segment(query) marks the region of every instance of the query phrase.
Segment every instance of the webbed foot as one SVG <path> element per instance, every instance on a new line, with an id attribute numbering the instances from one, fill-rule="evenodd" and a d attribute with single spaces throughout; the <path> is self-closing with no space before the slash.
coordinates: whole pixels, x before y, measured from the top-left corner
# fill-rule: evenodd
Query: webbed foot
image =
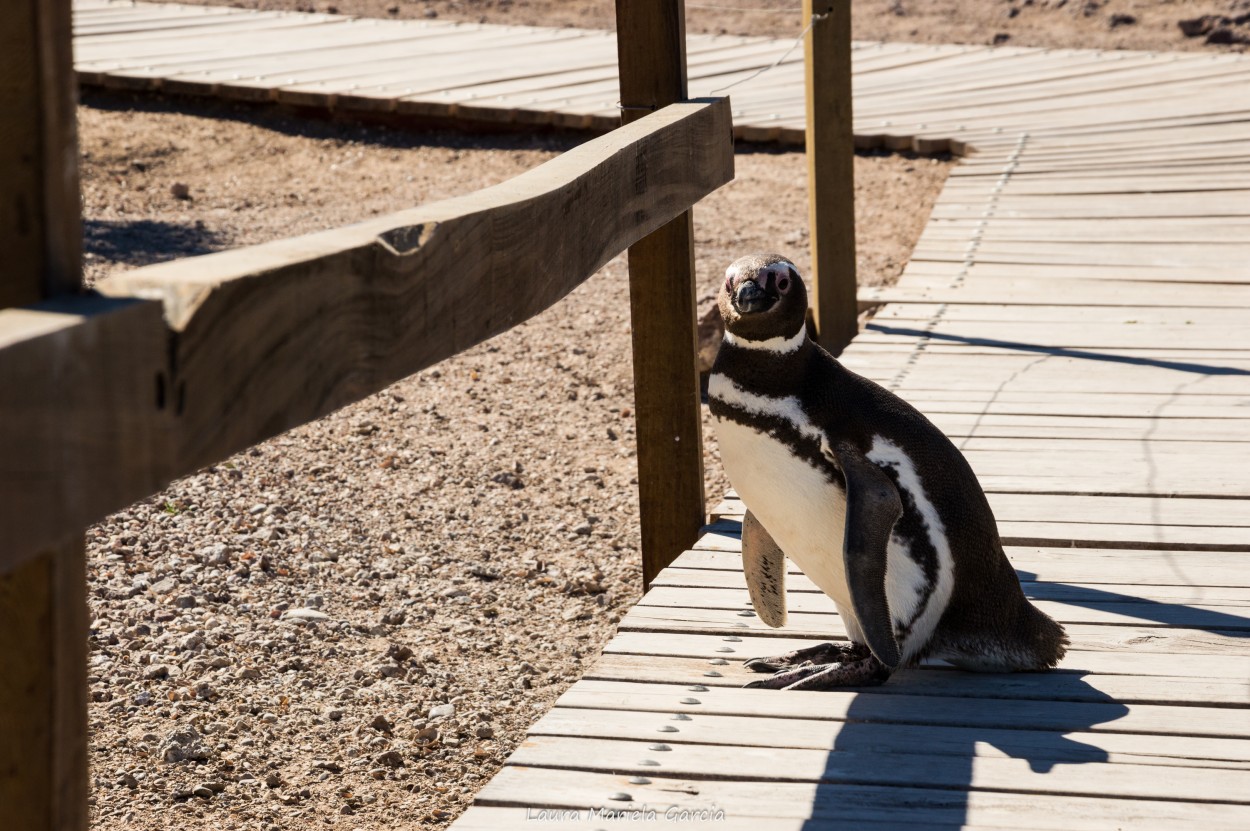
<path id="1" fill-rule="evenodd" d="M 743 666 L 757 672 L 767 672 L 774 673 L 806 665 L 821 664 L 848 663 L 868 657 L 871 653 L 867 646 L 854 643 L 826 643 L 798 650 L 774 657 L 749 659 Z"/>
<path id="2" fill-rule="evenodd" d="M 754 688 L 796 690 L 828 690 L 851 687 L 880 685 L 889 678 L 892 671 L 870 653 L 867 657 L 849 661 L 820 664 L 810 663 L 801 664 L 795 667 L 776 672 L 772 676 L 747 683 L 744 688 Z"/>

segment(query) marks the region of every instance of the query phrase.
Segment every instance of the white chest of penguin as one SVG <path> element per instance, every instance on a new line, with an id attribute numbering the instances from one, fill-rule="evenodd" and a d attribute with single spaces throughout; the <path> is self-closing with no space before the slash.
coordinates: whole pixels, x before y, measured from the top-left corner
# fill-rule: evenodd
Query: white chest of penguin
<path id="1" fill-rule="evenodd" d="M 725 471 L 738 494 L 784 552 L 823 592 L 833 599 L 852 639 L 860 639 L 845 573 L 844 547 L 847 504 L 844 488 L 829 479 L 827 472 L 796 454 L 787 443 L 734 420 L 717 417 L 715 427 Z M 887 549 L 886 591 L 894 621 L 909 621 L 915 636 L 900 644 L 906 658 L 923 646 L 938 619 L 949 595 L 952 569 L 943 531 L 935 517 L 926 517 L 929 534 L 938 546 L 942 562 L 936 602 L 929 604 L 923 601 L 928 579 L 910 551 L 910 543 L 892 534 Z M 782 418 L 809 438 L 816 439 L 821 435 L 802 413 L 793 399 L 774 399 L 749 393 L 722 375 L 714 374 L 710 380 L 709 394 L 727 404 L 755 414 Z M 898 448 L 891 443 L 879 441 L 873 445 L 885 463 L 911 471 L 910 462 L 903 457 L 894 460 Z M 918 495 L 927 508 L 929 503 L 913 473 L 905 474 L 902 490 L 910 494 L 904 501 L 913 501 Z"/>
<path id="2" fill-rule="evenodd" d="M 716 430 L 722 461 L 728 476 L 738 494 L 789 558 L 848 615 L 853 614 L 845 576 L 843 550 L 846 495 L 843 489 L 828 479 L 826 473 L 798 456 L 783 442 L 732 420 L 717 418 Z"/>

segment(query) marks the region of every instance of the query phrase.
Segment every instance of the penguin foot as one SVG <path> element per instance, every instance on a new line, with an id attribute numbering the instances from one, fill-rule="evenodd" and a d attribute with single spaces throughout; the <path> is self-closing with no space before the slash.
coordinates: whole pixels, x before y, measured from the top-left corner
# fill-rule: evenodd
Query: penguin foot
<path id="1" fill-rule="evenodd" d="M 796 690 L 831 690 L 846 687 L 873 686 L 882 684 L 891 674 L 889 669 L 874 656 L 870 656 L 844 663 L 806 664 L 778 672 L 769 677 L 746 683 L 743 688 L 754 688 Z"/>
<path id="2" fill-rule="evenodd" d="M 867 646 L 853 643 L 847 644 L 824 643 L 816 646 L 797 650 L 775 657 L 750 659 L 743 665 L 752 671 L 774 673 L 803 666 L 814 665 L 842 664 L 860 660 L 867 657 L 871 654 Z"/>

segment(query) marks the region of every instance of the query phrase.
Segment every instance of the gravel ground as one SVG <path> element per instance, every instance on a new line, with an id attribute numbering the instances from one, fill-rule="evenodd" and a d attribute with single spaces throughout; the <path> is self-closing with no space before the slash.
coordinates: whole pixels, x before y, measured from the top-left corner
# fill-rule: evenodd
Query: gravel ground
<path id="1" fill-rule="evenodd" d="M 1244 51 L 1250 43 L 1250 0 L 854 0 L 853 34 L 857 39 L 938 43 L 1000 44 L 1062 48 L 1134 49 L 1177 51 Z M 430 18 L 509 24 L 568 26 L 611 29 L 615 28 L 615 0 L 184 0 L 195 3 L 266 9 L 295 9 L 388 18 Z M 795 37 L 800 29 L 800 0 L 689 0 L 685 3 L 688 32 Z"/>
<path id="2" fill-rule="evenodd" d="M 217 829 L 383 828 L 450 821 L 615 630 L 620 614 L 638 597 L 640 577 L 626 269 L 620 257 L 547 314 L 381 393 L 203 471 L 89 529 L 92 823 L 98 829 L 161 829 L 201 818 Z M 318 230 L 502 181 L 573 146 L 570 137 L 484 137 L 343 126 L 224 106 L 88 95 L 80 109 L 88 275 L 93 280 L 138 264 Z M 779 248 L 806 265 L 806 162 L 800 154 L 743 146 L 737 157 L 738 178 L 696 209 L 699 283 L 708 306 L 726 264 L 747 250 Z M 872 284 L 895 279 L 921 229 L 948 167 L 946 161 L 866 154 L 856 161 L 861 277 Z M 715 501 L 727 486 L 708 436 L 708 496 Z"/>

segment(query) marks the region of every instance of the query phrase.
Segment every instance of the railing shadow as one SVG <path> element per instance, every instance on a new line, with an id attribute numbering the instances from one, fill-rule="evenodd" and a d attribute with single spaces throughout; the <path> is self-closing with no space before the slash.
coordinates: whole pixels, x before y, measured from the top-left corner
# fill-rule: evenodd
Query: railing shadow
<path id="1" fill-rule="evenodd" d="M 1177 603 L 1170 603 L 1094 588 L 1088 585 L 1065 584 L 1064 597 L 1051 601 L 1091 609 L 1107 603 L 1134 603 L 1133 613 L 1163 626 L 1197 629 L 1210 633 L 1242 638 L 1250 638 L 1250 616 L 1239 616 Z M 1022 582 L 1036 582 L 1037 574 L 1017 569 L 1017 575 Z"/>
<path id="2" fill-rule="evenodd" d="M 226 237 L 199 224 L 145 220 L 115 220 L 85 219 L 83 223 L 84 252 L 109 262 L 137 266 L 212 253 L 228 247 L 233 243 Z"/>
<path id="3" fill-rule="evenodd" d="M 1250 370 L 1179 361 L 1096 352 L 1086 350 L 1002 340 L 938 333 L 921 329 L 889 326 L 871 322 L 864 326 L 867 330 L 883 334 L 903 336 L 981 346 L 1079 359 L 1153 367 L 1205 375 L 1218 375 L 1245 376 L 1250 375 Z"/>

